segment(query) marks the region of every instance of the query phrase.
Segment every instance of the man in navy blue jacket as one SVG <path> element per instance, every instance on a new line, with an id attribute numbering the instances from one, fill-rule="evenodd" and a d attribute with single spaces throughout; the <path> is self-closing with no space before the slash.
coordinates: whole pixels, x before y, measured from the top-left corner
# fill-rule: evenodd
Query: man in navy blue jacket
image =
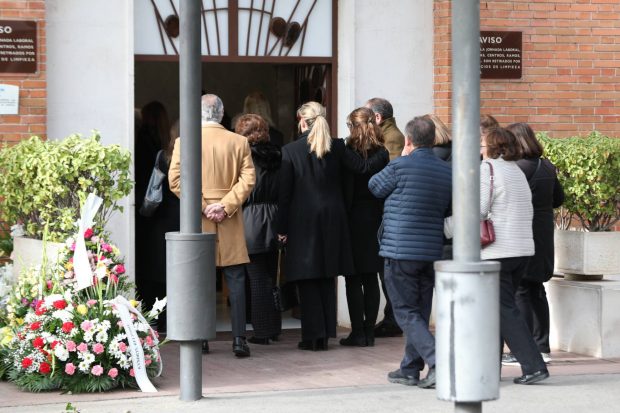
<path id="1" fill-rule="evenodd" d="M 383 170 L 372 177 L 369 182 L 369 189 L 377 198 L 385 198 L 382 229 L 380 233 L 380 254 L 384 259 L 385 282 L 393 307 L 395 316 L 406 337 L 405 353 L 399 369 L 388 374 L 390 382 L 429 388 L 435 386 L 435 340 L 429 329 L 429 323 L 434 283 L 433 262 L 442 258 L 443 242 L 443 222 L 451 202 L 451 168 L 449 164 L 435 156 L 432 151 L 435 137 L 435 126 L 428 117 L 415 117 L 405 128 L 405 151 L 409 155 L 397 158 L 389 163 Z M 425 379 L 419 380 L 420 373 L 427 363 L 429 371 Z"/>

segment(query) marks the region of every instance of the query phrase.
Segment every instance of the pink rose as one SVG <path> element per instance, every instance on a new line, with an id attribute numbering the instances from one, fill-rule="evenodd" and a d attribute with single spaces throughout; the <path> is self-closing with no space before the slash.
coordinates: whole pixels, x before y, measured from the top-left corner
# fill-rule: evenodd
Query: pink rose
<path id="1" fill-rule="evenodd" d="M 104 370 L 102 366 L 100 365 L 96 365 L 92 367 L 91 372 L 94 376 L 100 376 L 103 372 Z"/>
<path id="2" fill-rule="evenodd" d="M 96 354 L 100 354 L 104 352 L 104 347 L 101 343 L 97 343 L 93 345 L 93 352 Z"/>
<path id="3" fill-rule="evenodd" d="M 87 301 L 87 305 L 90 307 L 91 307 L 97 303 L 99 301 L 92 299 L 91 299 Z"/>
<path id="4" fill-rule="evenodd" d="M 123 342 L 119 342 L 119 346 L 118 346 L 120 351 L 122 352 L 126 352 L 127 348 L 127 345 Z"/>
<path id="5" fill-rule="evenodd" d="M 149 366 L 152 362 L 151 360 L 145 360 L 145 366 Z"/>
<path id="6" fill-rule="evenodd" d="M 154 343 L 152 338 L 150 335 L 146 337 L 146 344 L 149 346 L 153 346 L 153 342 Z"/>
<path id="7" fill-rule="evenodd" d="M 123 264 L 117 264 L 114 268 L 113 270 L 115 273 L 120 275 L 121 274 L 125 273 L 125 268 Z"/>
<path id="8" fill-rule="evenodd" d="M 135 377 L 135 373 L 133 368 L 131 368 L 129 372 L 129 374 L 131 377 Z"/>
<path id="9" fill-rule="evenodd" d="M 77 346 L 77 350 L 80 352 L 85 352 L 89 349 L 88 348 L 87 344 L 82 342 Z"/>
<path id="10" fill-rule="evenodd" d="M 73 242 L 70 248 L 71 251 L 75 251 L 76 245 L 75 241 L 74 244 Z M 72 259 L 69 261 L 72 262 Z"/>
<path id="11" fill-rule="evenodd" d="M 87 239 L 91 238 L 93 236 L 94 232 L 92 229 L 93 228 L 89 228 L 85 230 L 84 234 L 84 238 Z"/>
<path id="12" fill-rule="evenodd" d="M 65 366 L 65 373 L 69 375 L 73 375 L 75 371 L 75 366 L 71 363 L 67 363 Z"/>
<path id="13" fill-rule="evenodd" d="M 111 368 L 113 369 L 110 369 L 108 373 L 107 373 L 109 377 L 111 377 L 113 379 L 117 377 L 118 375 L 118 370 L 115 368 Z"/>
<path id="14" fill-rule="evenodd" d="M 119 279 L 117 275 L 113 274 L 110 274 L 110 278 L 111 280 L 114 284 L 118 283 Z"/>
<path id="15" fill-rule="evenodd" d="M 66 342 L 66 347 L 68 351 L 72 352 L 76 350 L 76 343 L 70 340 Z"/>
<path id="16" fill-rule="evenodd" d="M 101 246 L 101 250 L 108 253 L 112 252 L 112 248 L 109 244 L 105 243 L 102 243 Z"/>
<path id="17" fill-rule="evenodd" d="M 90 321 L 86 320 L 82 322 L 80 326 L 85 331 L 89 331 L 92 327 L 92 323 Z"/>

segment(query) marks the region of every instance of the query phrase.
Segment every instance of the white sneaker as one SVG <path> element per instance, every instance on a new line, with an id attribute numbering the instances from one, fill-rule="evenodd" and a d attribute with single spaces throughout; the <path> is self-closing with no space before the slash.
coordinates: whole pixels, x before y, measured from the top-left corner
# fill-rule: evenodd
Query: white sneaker
<path id="1" fill-rule="evenodd" d="M 501 361 L 502 365 L 519 365 L 519 364 L 515 356 L 511 353 L 504 353 L 503 355 L 502 353 L 502 357 Z"/>
<path id="2" fill-rule="evenodd" d="M 541 353 L 543 360 L 546 364 L 550 363 L 552 360 L 550 353 Z"/>

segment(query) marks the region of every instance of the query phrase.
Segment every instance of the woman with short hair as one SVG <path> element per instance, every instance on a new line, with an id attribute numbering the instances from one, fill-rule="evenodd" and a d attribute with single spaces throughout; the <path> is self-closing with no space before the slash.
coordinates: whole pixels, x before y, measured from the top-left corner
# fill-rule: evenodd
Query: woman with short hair
<path id="1" fill-rule="evenodd" d="M 532 193 L 532 202 L 534 212 L 532 226 L 535 249 L 535 255 L 530 258 L 526 272 L 520 282 L 516 292 L 516 303 L 525 319 L 545 362 L 551 361 L 550 354 L 549 337 L 550 323 L 549 308 L 544 285 L 553 275 L 554 263 L 554 220 L 553 209 L 561 206 L 564 199 L 564 193 L 557 176 L 556 167 L 547 159 L 542 157 L 544 152 L 543 146 L 536 138 L 534 132 L 527 123 L 513 123 L 506 128 L 516 136 L 516 141 L 523 153 L 523 158 L 517 161 L 517 165 L 525 175 Z M 504 361 L 508 364 L 513 361 L 512 354 L 507 354 Z"/>
<path id="2" fill-rule="evenodd" d="M 277 247 L 275 237 L 275 223 L 278 206 L 278 174 L 281 162 L 281 152 L 278 146 L 270 142 L 268 123 L 260 116 L 253 114 L 244 114 L 238 120 L 235 127 L 236 133 L 246 137 L 249 143 L 256 175 L 256 183 L 250 195 L 243 205 L 244 232 L 250 261 L 246 266 L 250 289 L 250 312 L 254 335 L 247 341 L 256 344 L 270 344 L 270 340 L 277 340 L 281 332 L 281 313 L 276 310 L 273 299 L 272 290 L 275 283 L 277 264 Z"/>

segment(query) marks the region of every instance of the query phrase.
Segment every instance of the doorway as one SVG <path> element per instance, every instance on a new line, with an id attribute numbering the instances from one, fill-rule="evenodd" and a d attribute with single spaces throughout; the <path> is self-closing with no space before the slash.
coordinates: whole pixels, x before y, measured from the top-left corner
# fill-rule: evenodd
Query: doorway
<path id="1" fill-rule="evenodd" d="M 260 91 L 270 103 L 272 118 L 275 128 L 282 132 L 284 144 L 293 141 L 297 135 L 296 109 L 305 101 L 316 100 L 328 107 L 328 121 L 332 120 L 331 101 L 331 64 L 291 64 L 220 62 L 202 62 L 202 92 L 216 94 L 222 99 L 225 109 L 225 118 L 222 123 L 229 129 L 235 129 L 230 121 L 243 112 L 243 102 L 247 94 Z M 135 64 L 135 108 L 140 109 L 150 102 L 157 101 L 163 105 L 168 115 L 170 125 L 174 124 L 179 117 L 179 65 L 177 60 L 141 60 L 137 58 Z M 227 331 L 231 329 L 225 286 L 218 277 L 217 316 L 217 331 Z M 142 236 L 140 226 L 136 226 L 135 242 L 136 250 L 136 278 L 144 279 L 147 275 L 141 273 L 140 264 L 144 251 L 152 251 L 147 245 L 153 241 Z M 283 314 L 283 328 L 299 328 L 299 321 L 290 312 Z M 140 282 L 137 294 L 144 296 Z M 140 204 L 142 200 L 136 199 L 136 205 Z M 136 153 L 136 159 L 141 155 Z"/>

